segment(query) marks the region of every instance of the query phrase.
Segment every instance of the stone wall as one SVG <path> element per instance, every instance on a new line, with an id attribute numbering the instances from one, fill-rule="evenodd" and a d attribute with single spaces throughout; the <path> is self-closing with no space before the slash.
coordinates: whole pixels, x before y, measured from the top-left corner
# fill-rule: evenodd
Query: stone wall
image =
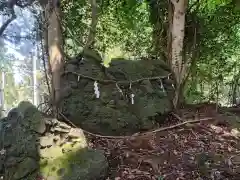
<path id="1" fill-rule="evenodd" d="M 162 120 L 167 113 L 172 110 L 172 101 L 174 89 L 171 72 L 167 65 L 162 60 L 146 59 L 134 60 L 134 61 L 122 59 L 113 59 L 109 68 L 105 68 L 100 57 L 96 52 L 88 50 L 81 58 L 70 61 L 65 65 L 65 72 L 62 78 L 62 82 L 64 82 L 63 97 L 61 104 L 63 114 L 65 115 L 74 123 L 89 131 L 106 135 L 122 135 L 131 134 L 138 131 L 151 129 L 155 127 L 158 122 Z M 94 92 L 94 83 L 97 83 L 100 94 L 99 99 Z M 131 97 L 133 93 L 134 98 Z"/>
<path id="2" fill-rule="evenodd" d="M 103 152 L 91 149 L 87 147 L 87 143 L 83 133 L 80 129 L 70 127 L 69 125 L 52 118 L 45 118 L 30 102 L 21 102 L 18 107 L 11 110 L 8 114 L 8 116 L 0 120 L 0 179 L 9 180 L 42 180 L 46 179 L 51 180 L 77 180 L 81 179 L 88 180 L 96 180 L 104 179 L 104 177 L 107 172 L 108 164 Z"/>

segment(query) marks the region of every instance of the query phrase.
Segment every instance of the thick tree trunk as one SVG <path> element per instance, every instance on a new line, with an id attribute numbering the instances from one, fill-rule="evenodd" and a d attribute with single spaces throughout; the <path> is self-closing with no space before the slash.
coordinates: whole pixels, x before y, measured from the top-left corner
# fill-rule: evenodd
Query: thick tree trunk
<path id="1" fill-rule="evenodd" d="M 47 23 L 47 27 L 45 27 L 45 42 L 48 58 L 49 65 L 50 69 L 51 77 L 51 97 L 54 115 L 57 116 L 58 112 L 58 106 L 61 96 L 61 84 L 60 77 L 63 71 L 64 60 L 63 57 L 63 40 L 60 21 L 61 21 L 61 19 L 60 0 L 53 0 L 55 1 L 50 1 L 46 4 L 42 4 L 42 5 L 45 10 L 45 19 Z"/>
<path id="2" fill-rule="evenodd" d="M 183 43 L 184 39 L 185 21 L 185 17 L 186 9 L 188 2 L 187 0 L 171 0 L 172 6 L 173 4 L 172 24 L 169 24 L 171 33 L 171 58 L 169 62 L 176 79 L 175 95 L 173 103 L 176 109 L 177 105 L 178 107 L 179 100 L 182 90 L 182 85 L 186 76 L 186 65 L 183 61 Z"/>
<path id="3" fill-rule="evenodd" d="M 60 18 L 60 7 L 53 3 L 52 12 L 50 12 L 48 27 L 48 46 L 49 58 L 50 66 L 52 74 L 52 99 L 54 104 L 55 114 L 56 116 L 59 100 L 60 102 L 61 93 L 60 95 L 61 85 L 60 76 L 63 71 L 64 59 L 63 61 L 62 48 L 63 42 L 61 29 Z"/>
<path id="4" fill-rule="evenodd" d="M 153 48 L 154 54 L 158 57 L 164 57 L 164 58 L 172 69 L 173 74 L 175 75 L 176 82 L 175 93 L 175 97 L 173 103 L 176 109 L 180 99 L 184 99 L 180 97 L 183 93 L 186 78 L 188 77 L 189 65 L 192 58 L 183 59 L 183 53 L 184 45 L 183 47 L 185 24 L 185 13 L 187 8 L 188 0 L 170 0 L 166 1 L 156 0 L 149 0 L 150 16 L 150 20 L 153 26 Z M 168 18 L 168 27 L 166 25 L 165 19 Z M 166 29 L 168 28 L 168 31 Z"/>

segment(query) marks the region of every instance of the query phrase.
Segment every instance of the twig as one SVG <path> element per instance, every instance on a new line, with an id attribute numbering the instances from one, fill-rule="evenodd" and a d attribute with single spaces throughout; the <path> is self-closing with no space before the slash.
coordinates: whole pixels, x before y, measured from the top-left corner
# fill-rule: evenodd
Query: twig
<path id="1" fill-rule="evenodd" d="M 124 97 L 123 91 L 122 90 L 118 85 L 116 82 L 116 86 L 118 90 L 122 95 Z"/>
<path id="2" fill-rule="evenodd" d="M 64 74 L 68 74 L 69 73 L 74 74 L 81 77 L 95 81 L 101 82 L 104 83 L 112 83 L 125 84 L 129 84 L 130 81 L 126 80 L 117 81 L 113 80 L 106 80 L 95 78 L 81 74 L 75 72 L 67 71 L 65 72 L 64 73 Z M 138 83 L 144 80 L 155 80 L 167 78 L 170 74 L 169 74 L 165 76 L 161 76 L 149 77 L 143 78 L 132 81 L 131 80 L 132 85 L 134 83 Z"/>
<path id="3" fill-rule="evenodd" d="M 178 115 L 174 113 L 170 113 L 180 121 L 183 121 L 183 119 Z"/>
<path id="4" fill-rule="evenodd" d="M 38 103 L 37 109 L 38 109 L 43 105 L 47 104 L 49 102 L 44 102 L 39 104 Z"/>
<path id="5" fill-rule="evenodd" d="M 39 28 L 40 29 L 39 34 L 41 38 L 41 42 L 40 40 L 42 52 L 41 54 L 42 56 L 41 58 L 43 59 L 41 59 L 43 63 L 44 71 L 44 73 L 45 77 L 48 90 L 50 96 L 51 92 L 51 88 L 50 87 L 48 74 L 45 55 L 44 53 L 44 49 L 47 56 L 47 61 L 49 58 L 48 49 L 48 45 L 46 39 L 48 37 L 44 37 L 47 35 L 46 30 L 46 26 L 43 24 L 41 24 Z M 40 24 L 40 21 L 42 22 L 43 22 L 43 15 L 41 12 L 41 19 L 38 24 Z M 44 39 L 46 41 L 43 41 L 43 37 Z M 43 35 L 45 32 L 45 36 Z"/>
<path id="6" fill-rule="evenodd" d="M 206 117 L 208 118 L 204 118 L 196 120 L 191 120 L 180 123 L 179 123 L 175 125 L 170 126 L 161 128 L 147 132 L 140 133 L 136 133 L 132 135 L 126 136 L 106 136 L 93 133 L 87 131 L 82 129 L 83 132 L 92 136 L 98 137 L 100 138 L 117 139 L 128 139 L 132 137 L 137 137 L 135 136 L 142 137 L 151 134 L 159 132 L 168 130 L 173 129 L 177 127 L 182 126 L 186 124 L 192 123 L 196 123 L 198 122 L 211 120 L 214 118 L 212 117 Z M 67 117 L 60 112 L 59 113 L 64 119 L 65 120 L 70 123 L 73 127 L 78 128 L 75 124 L 70 121 Z"/>

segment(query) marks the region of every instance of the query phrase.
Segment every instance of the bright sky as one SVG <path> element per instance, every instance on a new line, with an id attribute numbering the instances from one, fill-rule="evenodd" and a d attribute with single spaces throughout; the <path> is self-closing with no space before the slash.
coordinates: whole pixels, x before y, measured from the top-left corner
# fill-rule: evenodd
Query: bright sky
<path id="1" fill-rule="evenodd" d="M 16 7 L 15 10 L 17 17 L 7 28 L 4 33 L 4 34 L 18 36 L 26 36 L 30 32 L 32 27 L 33 27 L 34 21 L 31 12 L 26 9 L 20 9 Z M 7 53 L 12 54 L 13 54 L 15 58 L 19 60 L 23 60 L 26 56 L 28 56 L 33 46 L 30 41 L 24 40 L 25 39 L 20 39 L 20 41 L 16 43 L 8 41 L 5 40 L 5 46 L 7 49 Z M 18 67 L 20 62 L 15 62 L 14 69 L 14 73 L 15 81 L 17 82 L 21 82 L 22 76 L 22 74 L 21 69 L 17 68 Z M 0 27 L 3 23 L 5 19 L 6 21 L 6 17 L 1 16 L 0 21 Z"/>

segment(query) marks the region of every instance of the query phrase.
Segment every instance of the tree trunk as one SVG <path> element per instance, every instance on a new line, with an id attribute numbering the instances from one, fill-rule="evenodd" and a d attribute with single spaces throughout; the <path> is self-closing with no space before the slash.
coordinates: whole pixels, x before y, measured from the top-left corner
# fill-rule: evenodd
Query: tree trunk
<path id="1" fill-rule="evenodd" d="M 2 70 L 1 75 L 1 79 L 0 86 L 1 84 L 0 89 L 0 118 L 3 118 L 5 115 L 5 111 L 4 113 L 5 107 L 4 108 L 5 103 L 4 99 L 5 99 L 4 93 L 5 81 L 5 74 L 4 70 Z"/>
<path id="2" fill-rule="evenodd" d="M 33 63 L 32 68 L 32 77 L 33 93 L 33 104 L 36 106 L 38 106 L 38 93 L 37 82 L 38 84 L 37 79 L 37 58 L 33 56 L 35 55 L 31 55 L 32 61 L 32 65 Z"/>
<path id="3" fill-rule="evenodd" d="M 157 0 L 148 0 L 149 9 L 150 15 L 150 22 L 151 22 L 153 27 L 152 38 L 152 50 L 153 52 L 151 54 L 164 60 L 167 60 L 166 37 L 167 27 L 165 26 L 166 22 L 165 21 L 167 13 L 167 1 Z"/>
<path id="4" fill-rule="evenodd" d="M 167 61 L 168 65 L 170 65 L 171 68 L 172 54 L 172 33 L 171 29 L 172 31 L 173 19 L 173 6 L 171 2 L 171 0 L 168 0 L 168 26 L 167 41 L 167 52 L 168 56 L 167 57 Z"/>
<path id="5" fill-rule="evenodd" d="M 44 30 L 48 32 L 46 33 L 45 34 L 45 39 L 46 47 L 48 48 L 47 52 L 48 56 L 49 65 L 51 73 L 51 86 L 52 84 L 51 93 L 51 97 L 54 115 L 57 116 L 58 112 L 58 105 L 60 100 L 61 94 L 61 86 L 60 77 L 63 71 L 64 60 L 63 57 L 63 40 L 60 21 L 61 21 L 61 19 L 60 0 L 52 0 L 54 1 L 49 1 L 47 5 L 44 6 L 45 12 L 45 18 L 47 22 L 48 27 Z"/>
<path id="6" fill-rule="evenodd" d="M 238 96 L 237 98 L 237 93 L 238 87 L 240 76 L 240 72 L 239 72 L 235 75 L 234 76 L 232 82 L 232 104 L 234 105 L 238 105 L 239 102 L 237 102 Z"/>
<path id="7" fill-rule="evenodd" d="M 188 2 L 188 0 L 171 0 L 171 2 L 173 6 L 172 20 L 172 24 L 169 24 L 170 29 L 171 33 L 171 58 L 169 62 L 170 65 L 175 76 L 176 81 L 175 94 L 173 102 L 173 104 L 175 108 L 178 106 L 179 100 L 182 90 L 182 85 L 186 76 L 186 65 L 183 61 L 183 43 L 184 39 L 185 21 L 185 17 L 186 9 Z M 169 22 L 171 22 L 170 19 Z"/>
<path id="8" fill-rule="evenodd" d="M 84 49 L 93 48 L 95 42 L 96 30 L 98 19 L 98 9 L 96 0 L 90 0 L 91 8 L 91 23 L 89 32 L 88 36 Z"/>

